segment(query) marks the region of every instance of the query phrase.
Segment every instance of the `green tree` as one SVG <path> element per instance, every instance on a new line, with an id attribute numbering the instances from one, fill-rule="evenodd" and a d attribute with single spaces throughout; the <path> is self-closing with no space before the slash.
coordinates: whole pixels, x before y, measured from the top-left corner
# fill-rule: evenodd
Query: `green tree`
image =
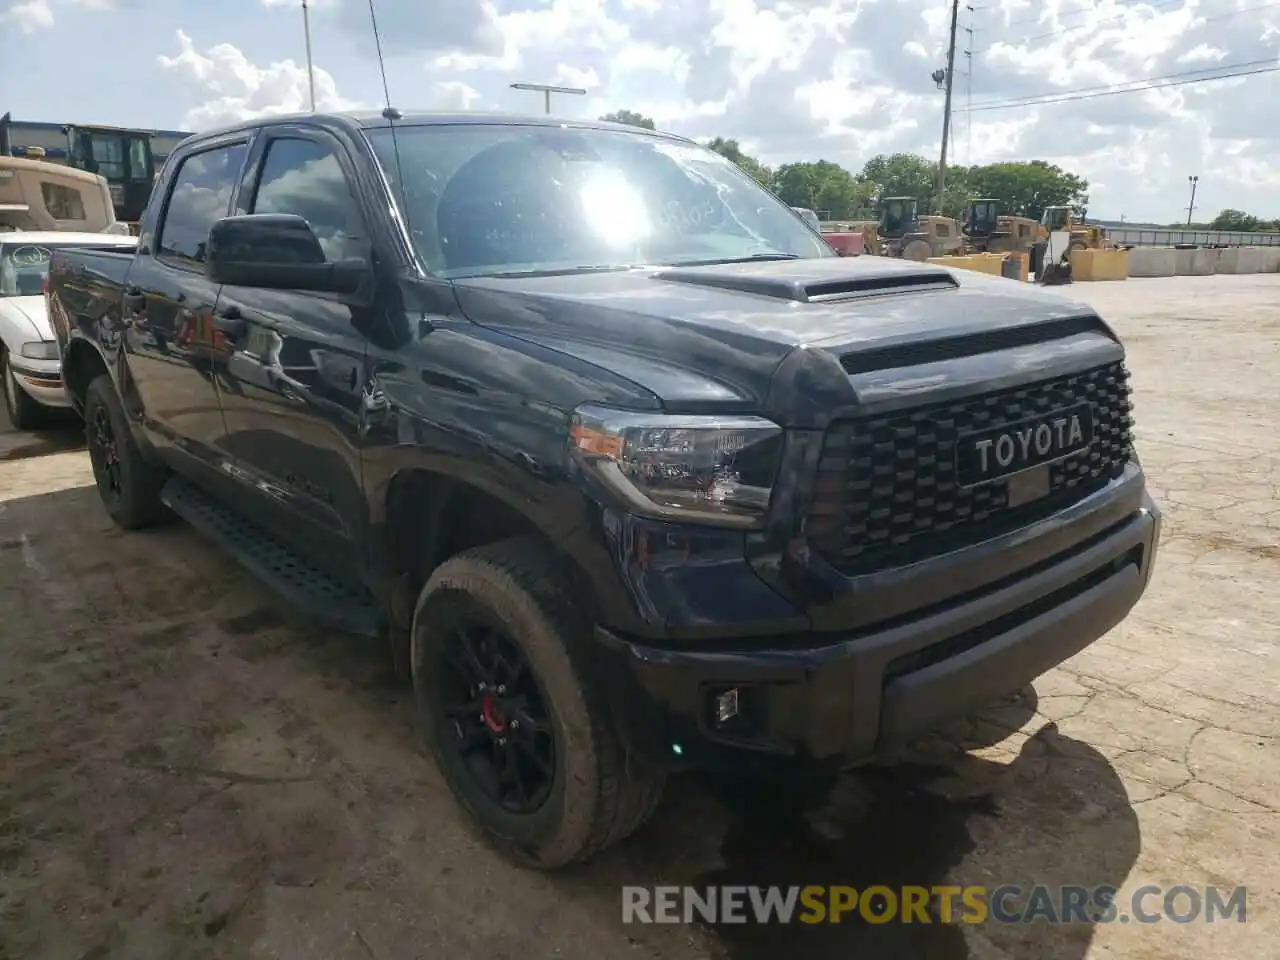
<path id="1" fill-rule="evenodd" d="M 923 211 L 930 207 L 936 187 L 937 164 L 917 155 L 905 153 L 890 155 L 877 155 L 865 164 L 858 179 L 872 187 L 877 198 L 896 197 L 912 197 L 918 200 Z"/>
<path id="2" fill-rule="evenodd" d="M 1269 228 L 1271 225 L 1257 217 L 1235 209 L 1224 209 L 1207 225 L 1210 230 L 1235 231 L 1258 231 Z"/>
<path id="3" fill-rule="evenodd" d="M 706 147 L 718 153 L 738 166 L 744 171 L 764 186 L 772 188 L 773 184 L 773 172 L 753 157 L 744 153 L 737 140 L 717 137 L 705 144 Z"/>
<path id="4" fill-rule="evenodd" d="M 654 120 L 631 110 L 621 109 L 598 118 L 603 121 L 619 123 L 633 126 L 650 130 L 656 129 Z"/>
<path id="5" fill-rule="evenodd" d="M 1088 181 L 1043 160 L 1026 162 L 1007 162 L 973 167 L 968 172 L 968 184 L 974 195 L 999 199 L 1008 213 L 1039 219 L 1046 206 L 1071 206 L 1081 217 L 1088 202 Z"/>
<path id="6" fill-rule="evenodd" d="M 849 171 L 837 164 L 826 160 L 782 165 L 774 174 L 774 187 L 779 197 L 789 205 L 813 209 L 827 219 L 851 219 L 863 213 L 872 205 L 871 191 L 868 185 L 858 182 Z"/>

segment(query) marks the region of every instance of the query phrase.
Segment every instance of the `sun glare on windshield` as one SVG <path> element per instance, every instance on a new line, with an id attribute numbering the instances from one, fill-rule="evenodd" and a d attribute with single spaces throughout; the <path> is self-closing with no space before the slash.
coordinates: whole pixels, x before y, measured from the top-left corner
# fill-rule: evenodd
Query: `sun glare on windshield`
<path id="1" fill-rule="evenodd" d="M 619 172 L 612 170 L 596 170 L 588 177 L 581 190 L 580 196 L 587 225 L 594 234 L 613 247 L 629 247 L 647 238 L 654 232 L 644 199 Z"/>

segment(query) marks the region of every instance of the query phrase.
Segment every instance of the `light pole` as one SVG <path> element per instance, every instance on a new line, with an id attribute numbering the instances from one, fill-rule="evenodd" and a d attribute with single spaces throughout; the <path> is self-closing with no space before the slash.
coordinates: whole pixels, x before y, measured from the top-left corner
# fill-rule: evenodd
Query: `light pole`
<path id="1" fill-rule="evenodd" d="M 511 88 L 519 90 L 534 91 L 541 91 L 544 95 L 545 114 L 550 115 L 551 111 L 551 94 L 556 93 L 574 95 L 586 95 L 586 89 L 535 83 L 511 83 Z"/>
<path id="2" fill-rule="evenodd" d="M 1195 196 L 1199 178 L 1198 175 L 1191 175 L 1187 177 L 1190 185 L 1190 201 L 1188 209 L 1187 225 L 1190 226 L 1192 222 L 1192 217 L 1195 205 Z"/>
<path id="3" fill-rule="evenodd" d="M 316 102 L 311 42 L 309 26 L 309 12 L 307 0 L 301 0 L 304 25 L 304 30 L 309 88 L 310 108 L 313 114 L 316 110 Z"/>

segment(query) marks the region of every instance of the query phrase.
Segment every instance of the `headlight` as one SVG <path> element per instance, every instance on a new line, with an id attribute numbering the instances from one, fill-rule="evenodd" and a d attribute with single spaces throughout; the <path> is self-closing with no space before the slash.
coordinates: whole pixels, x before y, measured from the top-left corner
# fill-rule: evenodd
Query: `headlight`
<path id="1" fill-rule="evenodd" d="M 574 413 L 571 429 L 571 446 L 580 460 L 637 512 L 669 520 L 742 528 L 758 526 L 767 510 L 781 449 L 783 431 L 778 425 L 758 417 L 674 415 L 626 412 L 585 405 Z"/>
<path id="2" fill-rule="evenodd" d="M 54 341 L 24 342 L 20 348 L 20 355 L 26 358 L 41 360 L 55 360 L 59 359 L 57 343 Z"/>

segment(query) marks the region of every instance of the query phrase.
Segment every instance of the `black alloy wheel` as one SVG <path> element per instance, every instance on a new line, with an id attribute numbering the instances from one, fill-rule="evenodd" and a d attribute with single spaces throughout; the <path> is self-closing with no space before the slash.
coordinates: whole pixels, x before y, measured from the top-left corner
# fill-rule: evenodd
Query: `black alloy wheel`
<path id="1" fill-rule="evenodd" d="M 87 442 L 91 463 L 99 490 L 104 499 L 119 500 L 123 491 L 119 450 L 109 411 L 104 405 L 96 405 L 88 421 Z"/>
<path id="2" fill-rule="evenodd" d="M 491 802 L 512 814 L 531 814 L 543 806 L 553 790 L 555 775 L 555 742 L 543 692 L 519 646 L 499 628 L 485 623 L 481 617 L 464 615 L 440 646 L 440 681 L 438 705 L 445 739 L 458 756 L 479 791 Z"/>
<path id="3" fill-rule="evenodd" d="M 160 491 L 167 478 L 166 471 L 149 463 L 143 455 L 130 431 L 128 420 L 110 377 L 105 372 L 91 381 L 85 393 L 83 408 L 86 442 L 97 488 L 106 510 L 119 527 L 129 530 L 144 528 L 167 520 L 170 516 L 161 499 Z"/>

